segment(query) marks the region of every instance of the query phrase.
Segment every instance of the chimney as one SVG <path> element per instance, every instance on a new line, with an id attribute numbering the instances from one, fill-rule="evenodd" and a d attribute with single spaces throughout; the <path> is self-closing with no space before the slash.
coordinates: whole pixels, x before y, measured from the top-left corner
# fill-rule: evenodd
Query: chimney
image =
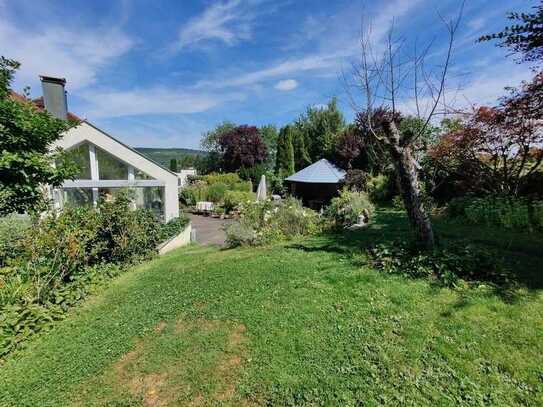
<path id="1" fill-rule="evenodd" d="M 57 78 L 45 76 L 40 76 L 42 87 L 44 103 L 45 108 L 51 115 L 60 119 L 66 120 L 68 111 L 67 108 L 67 101 L 65 87 L 66 80 L 63 78 Z"/>

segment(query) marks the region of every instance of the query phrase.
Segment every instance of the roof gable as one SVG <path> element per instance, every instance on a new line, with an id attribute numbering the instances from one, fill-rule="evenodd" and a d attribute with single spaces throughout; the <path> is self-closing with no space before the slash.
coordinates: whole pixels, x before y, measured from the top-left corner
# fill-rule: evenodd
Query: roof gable
<path id="1" fill-rule="evenodd" d="M 340 183 L 344 178 L 346 173 L 325 159 L 322 159 L 286 178 L 286 181 L 308 183 Z"/>
<path id="2" fill-rule="evenodd" d="M 121 142 L 95 126 L 86 121 L 82 121 L 77 125 L 71 128 L 64 133 L 63 137 L 53 144 L 52 148 L 59 147 L 66 150 L 84 142 L 88 142 L 93 144 L 127 164 L 132 166 L 157 179 L 169 179 L 176 182 L 178 178 L 176 174 L 167 169 L 143 155 L 134 149 Z"/>

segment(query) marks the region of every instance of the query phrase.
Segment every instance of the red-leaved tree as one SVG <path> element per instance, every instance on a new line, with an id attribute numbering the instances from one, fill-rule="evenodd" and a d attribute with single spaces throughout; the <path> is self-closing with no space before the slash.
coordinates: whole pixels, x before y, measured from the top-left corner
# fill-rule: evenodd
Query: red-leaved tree
<path id="1" fill-rule="evenodd" d="M 539 73 L 532 81 L 523 83 L 519 88 L 510 89 L 509 95 L 503 98 L 497 107 L 480 107 L 466 117 L 461 128 L 443 136 L 440 141 L 428 154 L 435 164 L 449 174 L 453 174 L 457 179 L 461 179 L 473 189 L 471 192 L 481 192 L 517 195 L 528 178 L 541 167 L 543 156 L 543 74 Z"/>
<path id="2" fill-rule="evenodd" d="M 267 148 L 256 126 L 240 125 L 220 135 L 218 142 L 221 156 L 221 169 L 228 171 L 236 171 L 242 168 L 249 168 L 262 163 L 267 159 Z"/>

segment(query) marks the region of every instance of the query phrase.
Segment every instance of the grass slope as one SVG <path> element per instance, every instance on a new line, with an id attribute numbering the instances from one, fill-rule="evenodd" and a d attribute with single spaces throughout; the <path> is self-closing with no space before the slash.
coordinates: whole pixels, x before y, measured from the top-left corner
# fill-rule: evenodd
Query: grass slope
<path id="1" fill-rule="evenodd" d="M 190 149 L 182 148 L 152 148 L 136 147 L 135 149 L 139 152 L 148 157 L 152 160 L 168 168 L 169 168 L 170 160 L 175 159 L 181 160 L 183 156 L 191 155 L 192 156 L 202 156 L 206 154 L 206 152 L 201 150 Z"/>
<path id="2" fill-rule="evenodd" d="M 541 281 L 534 277 L 543 264 L 542 237 L 505 236 L 451 224 L 438 226 L 446 240 L 473 235 L 475 240 L 499 247 L 518 264 L 523 279 L 532 284 L 514 297 L 505 298 L 485 288 L 459 291 L 436 287 L 426 281 L 382 275 L 365 266 L 358 248 L 370 243 L 406 235 L 406 221 L 398 214 L 381 213 L 371 229 L 338 237 L 322 237 L 268 248 L 226 250 L 197 246 L 180 249 L 118 278 L 110 287 L 48 333 L 36 337 L 26 349 L 13 355 L 0 370 L 0 404 L 5 405 L 171 405 L 258 404 L 288 405 L 313 404 L 353 405 L 361 401 L 368 405 L 395 404 L 426 405 L 543 405 L 543 299 Z"/>

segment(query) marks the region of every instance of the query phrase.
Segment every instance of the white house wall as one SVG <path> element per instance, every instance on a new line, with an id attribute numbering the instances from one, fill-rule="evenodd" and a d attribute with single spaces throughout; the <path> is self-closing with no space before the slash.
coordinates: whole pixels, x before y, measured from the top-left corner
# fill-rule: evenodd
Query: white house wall
<path id="1" fill-rule="evenodd" d="M 164 214 L 166 221 L 179 216 L 178 185 L 179 181 L 177 175 L 167 170 L 98 129 L 84 121 L 78 125 L 69 129 L 53 146 L 53 148 L 59 147 L 66 150 L 86 141 L 104 150 L 130 166 L 136 168 L 157 180 L 157 184 L 164 185 L 165 214 Z M 93 181 L 98 188 L 101 181 Z M 126 186 L 133 186 L 128 181 Z M 134 181 L 134 186 L 138 182 Z M 75 181 L 79 183 L 83 181 Z"/>

